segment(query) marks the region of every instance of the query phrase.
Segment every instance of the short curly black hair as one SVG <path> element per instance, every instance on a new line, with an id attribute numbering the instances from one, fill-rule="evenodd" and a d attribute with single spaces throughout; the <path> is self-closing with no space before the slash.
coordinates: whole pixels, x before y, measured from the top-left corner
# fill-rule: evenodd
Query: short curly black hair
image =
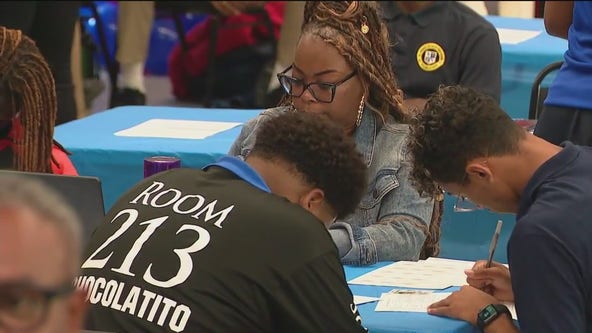
<path id="1" fill-rule="evenodd" d="M 336 212 L 338 218 L 343 218 L 355 211 L 367 187 L 367 167 L 352 138 L 346 136 L 341 128 L 326 118 L 317 115 L 301 112 L 293 112 L 287 111 L 264 122 L 258 131 L 255 144 L 250 154 L 273 160 L 277 159 L 289 163 L 311 185 L 323 190 L 328 203 Z"/>
<path id="2" fill-rule="evenodd" d="M 465 168 L 468 162 L 476 158 L 507 155 L 517 153 L 520 140 L 526 136 L 526 131 L 516 124 L 494 99 L 471 88 L 458 86 L 442 86 L 429 97 L 423 111 L 412 120 L 411 131 L 409 136 L 408 147 L 413 160 L 412 179 L 419 192 L 423 194 L 441 193 L 437 184 L 446 183 L 463 184 L 466 180 Z"/>

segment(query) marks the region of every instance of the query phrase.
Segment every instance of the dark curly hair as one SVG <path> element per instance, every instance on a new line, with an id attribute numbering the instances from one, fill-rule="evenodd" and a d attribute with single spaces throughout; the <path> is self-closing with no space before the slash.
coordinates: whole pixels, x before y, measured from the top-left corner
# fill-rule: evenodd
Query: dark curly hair
<path id="1" fill-rule="evenodd" d="M 402 107 L 403 96 L 401 91 L 398 87 L 391 65 L 391 58 L 389 50 L 390 43 L 387 28 L 381 19 L 376 1 L 307 1 L 304 10 L 304 18 L 301 30 L 302 35 L 309 33 L 319 37 L 327 43 L 335 47 L 367 85 L 367 106 L 384 120 L 389 113 L 399 122 L 407 122 L 410 116 Z M 280 104 L 289 106 L 290 100 L 286 97 Z M 367 28 L 366 34 L 361 30 L 364 24 Z"/>
<path id="2" fill-rule="evenodd" d="M 358 205 L 367 186 L 367 168 L 352 139 L 344 135 L 341 128 L 326 118 L 317 115 L 301 112 L 286 112 L 276 116 L 263 123 L 257 134 L 255 145 L 250 154 L 273 160 L 281 160 L 290 164 L 311 185 L 324 191 L 327 202 L 336 212 L 338 218 L 342 218 L 354 212 Z"/>
<path id="3" fill-rule="evenodd" d="M 450 183 L 463 184 L 466 180 L 465 168 L 468 162 L 476 158 L 514 154 L 518 152 L 520 140 L 526 136 L 526 131 L 516 124 L 506 112 L 502 110 L 496 101 L 491 97 L 470 88 L 458 86 L 441 87 L 429 97 L 422 113 L 418 114 L 412 122 L 408 145 L 413 161 L 412 178 L 419 192 L 423 194 L 441 193 L 437 183 Z"/>

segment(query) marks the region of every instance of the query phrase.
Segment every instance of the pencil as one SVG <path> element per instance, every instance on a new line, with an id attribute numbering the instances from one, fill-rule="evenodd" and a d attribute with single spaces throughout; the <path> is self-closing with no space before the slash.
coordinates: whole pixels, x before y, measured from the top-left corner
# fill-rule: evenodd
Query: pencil
<path id="1" fill-rule="evenodd" d="M 492 263 L 495 250 L 498 242 L 499 236 L 501 232 L 501 229 L 503 222 L 502 220 L 497 220 L 497 225 L 490 244 L 489 252 L 489 256 L 487 261 L 486 268 L 490 268 Z"/>

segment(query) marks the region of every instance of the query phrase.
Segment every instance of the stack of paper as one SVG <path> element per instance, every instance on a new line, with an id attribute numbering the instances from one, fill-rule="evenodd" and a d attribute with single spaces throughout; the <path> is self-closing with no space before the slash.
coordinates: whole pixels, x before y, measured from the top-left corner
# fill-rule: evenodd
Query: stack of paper
<path id="1" fill-rule="evenodd" d="M 353 284 L 382 286 L 425 289 L 445 289 L 452 286 L 460 286 L 466 284 L 466 277 L 464 270 L 473 268 L 474 262 L 439 258 L 430 258 L 426 260 L 414 261 L 401 261 L 382 267 L 347 282 Z"/>

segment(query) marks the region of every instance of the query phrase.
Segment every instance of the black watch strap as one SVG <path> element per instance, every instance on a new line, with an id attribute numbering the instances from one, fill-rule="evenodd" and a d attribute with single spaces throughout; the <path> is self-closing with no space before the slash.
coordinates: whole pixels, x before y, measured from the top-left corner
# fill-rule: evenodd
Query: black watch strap
<path id="1" fill-rule="evenodd" d="M 511 319 L 511 313 L 509 309 L 503 304 L 489 304 L 480 311 L 477 316 L 477 326 L 482 329 L 484 328 L 496 319 L 503 314 L 507 314 Z"/>

